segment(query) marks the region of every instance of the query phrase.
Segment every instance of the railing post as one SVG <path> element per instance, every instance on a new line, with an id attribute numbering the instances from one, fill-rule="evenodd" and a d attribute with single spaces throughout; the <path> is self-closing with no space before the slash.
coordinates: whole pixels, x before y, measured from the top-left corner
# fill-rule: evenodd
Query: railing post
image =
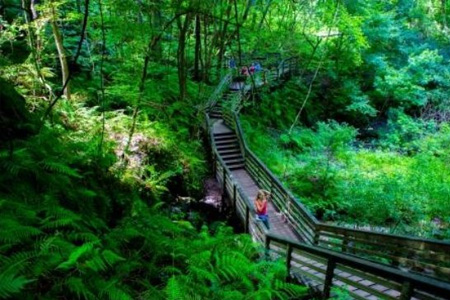
<path id="1" fill-rule="evenodd" d="M 402 292 L 401 290 L 400 300 L 410 300 L 412 296 L 413 292 L 413 287 L 409 281 L 405 281 L 402 286 Z"/>
<path id="2" fill-rule="evenodd" d="M 316 228 L 314 228 L 314 245 L 318 245 L 319 243 L 320 235 L 320 231 Z"/>
<path id="3" fill-rule="evenodd" d="M 270 244 L 271 240 L 269 236 L 267 235 L 265 235 L 265 259 L 268 260 L 269 260 L 270 256 L 269 254 L 270 248 Z"/>
<path id="4" fill-rule="evenodd" d="M 274 183 L 275 182 L 271 181 L 270 190 L 270 194 L 273 195 Z"/>
<path id="5" fill-rule="evenodd" d="M 266 250 L 270 250 L 270 244 L 271 240 L 269 236 L 267 234 L 265 237 L 265 248 Z"/>
<path id="6" fill-rule="evenodd" d="M 330 292 L 332 284 L 333 276 L 334 276 L 334 272 L 336 265 L 334 258 L 329 258 L 328 261 L 325 280 L 324 284 L 323 295 L 324 300 L 325 299 L 328 299 L 330 296 Z"/>
<path id="7" fill-rule="evenodd" d="M 290 279 L 291 261 L 292 257 L 292 253 L 293 249 L 292 244 L 288 244 L 286 259 L 286 264 L 287 274 L 286 281 L 289 281 Z"/>
<path id="8" fill-rule="evenodd" d="M 236 193 L 237 188 L 235 182 L 233 185 L 233 211 L 236 212 L 237 210 L 237 191 Z"/>
<path id="9" fill-rule="evenodd" d="M 344 252 L 346 252 L 347 251 L 348 241 L 347 233 L 344 233 L 344 235 L 342 243 L 342 247 L 341 251 Z"/>
<path id="10" fill-rule="evenodd" d="M 213 157 L 212 161 L 213 159 L 213 172 L 215 179 L 216 177 L 216 154 L 214 150 L 213 149 L 212 159 Z"/>
<path id="11" fill-rule="evenodd" d="M 226 190 L 226 170 L 225 166 L 221 166 L 223 167 L 223 193 L 225 196 Z"/>
<path id="12" fill-rule="evenodd" d="M 249 232 L 249 222 L 250 214 L 250 210 L 248 206 L 246 206 L 245 224 L 244 230 L 246 234 L 247 233 Z"/>

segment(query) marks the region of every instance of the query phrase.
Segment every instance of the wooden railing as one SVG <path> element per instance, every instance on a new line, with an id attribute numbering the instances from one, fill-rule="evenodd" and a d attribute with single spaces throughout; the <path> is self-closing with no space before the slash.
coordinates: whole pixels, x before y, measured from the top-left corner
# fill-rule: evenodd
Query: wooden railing
<path id="1" fill-rule="evenodd" d="M 251 234 L 257 241 L 264 243 L 267 232 L 261 222 L 257 222 L 255 216 L 256 212 L 250 199 L 246 196 L 237 180 L 235 180 L 230 169 L 228 168 L 219 154 L 216 146 L 210 124 L 210 119 L 207 113 L 204 114 L 207 126 L 207 133 L 209 142 L 211 146 L 211 153 L 213 168 L 213 173 L 221 186 L 224 194 L 228 194 L 233 211 L 240 217 L 244 225 L 244 231 Z"/>
<path id="2" fill-rule="evenodd" d="M 379 297 L 383 299 L 426 299 L 446 299 L 450 293 L 450 285 L 442 281 L 413 274 L 345 254 L 323 248 L 294 241 L 269 233 L 261 223 L 256 220 L 253 204 L 221 157 L 215 144 L 211 121 L 207 113 L 205 112 L 207 135 L 211 148 L 213 171 L 215 176 L 222 188 L 224 194 L 228 196 L 229 203 L 233 210 L 244 224 L 244 230 L 252 236 L 254 240 L 264 245 L 267 250 L 265 255 L 267 259 L 286 259 L 287 278 L 296 277 L 305 282 L 309 280 L 315 283 L 312 287 L 320 291 L 323 297 L 327 298 L 331 295 L 332 287 L 345 287 L 352 298 L 359 299 L 367 299 L 367 295 Z M 245 140 L 241 135 L 238 137 L 244 148 L 248 150 Z M 242 132 L 239 122 L 235 123 L 235 131 Z M 309 215 L 308 218 L 315 222 L 314 217 Z"/>
<path id="3" fill-rule="evenodd" d="M 347 286 L 347 290 L 352 298 L 359 299 L 366 299 L 370 296 L 382 299 L 431 299 L 448 299 L 450 295 L 450 284 L 442 281 L 400 271 L 396 269 L 325 249 L 288 240 L 283 237 L 268 233 L 265 242 L 266 249 L 270 250 L 272 256 L 277 257 L 281 256 L 286 257 L 287 275 L 297 274 L 297 276 L 303 276 L 320 283 L 316 288 L 320 290 L 324 298 L 329 298 L 332 285 L 340 287 Z"/>
<path id="4" fill-rule="evenodd" d="M 224 92 L 228 90 L 231 83 L 233 77 L 231 72 L 228 72 L 222 79 L 214 91 L 208 99 L 206 106 L 208 110 L 215 106 L 217 103 L 221 98 Z"/>
<path id="5" fill-rule="evenodd" d="M 276 207 L 286 218 L 301 239 L 307 243 L 369 259 L 402 269 L 427 275 L 450 280 L 450 242 L 418 238 L 353 229 L 337 226 L 328 225 L 320 223 L 304 206 L 278 179 L 259 159 L 250 149 L 246 143 L 238 115 L 232 108 L 223 110 L 225 123 L 231 128 L 236 131 L 241 149 L 244 156 L 246 169 L 259 185 L 263 188 L 270 191 L 272 195 L 272 200 Z M 296 68 L 297 58 L 289 58 L 279 63 L 279 70 L 283 70 L 283 74 L 287 74 Z"/>
<path id="6" fill-rule="evenodd" d="M 265 244 L 271 256 L 286 256 L 288 274 L 310 279 L 319 284 L 319 288 L 325 296 L 329 295 L 331 286 L 347 286 L 352 297 L 356 299 L 366 299 L 366 295 L 377 296 L 383 299 L 411 299 L 446 299 L 450 293 L 449 283 L 421 275 L 434 275 L 448 281 L 450 243 L 363 231 L 322 224 L 282 184 L 248 147 L 240 124 L 238 114 L 231 108 L 222 112 L 226 123 L 236 132 L 247 170 L 261 187 L 271 191 L 273 202 L 278 210 L 285 215 L 288 221 L 306 244 L 291 241 L 268 233 L 262 223 L 256 220 L 253 205 L 217 151 L 209 117 L 205 111 L 206 128 L 212 151 L 213 171 L 224 192 L 229 198 L 232 208 L 243 222 L 245 231 L 251 234 L 254 240 Z M 214 96 L 214 105 L 224 92 L 223 85 Z M 409 269 L 422 274 L 416 275 L 403 269 Z M 378 263 L 390 264 L 401 269 L 386 266 Z M 375 260 L 374 263 L 354 256 Z M 221 81 L 222 85 L 231 80 Z"/>
<path id="7" fill-rule="evenodd" d="M 271 192 L 272 200 L 276 207 L 286 218 L 301 239 L 307 243 L 369 259 L 410 271 L 440 278 L 450 281 L 450 242 L 373 232 L 323 224 L 318 221 L 304 206 L 277 178 L 259 159 L 247 146 L 238 115 L 234 114 L 235 125 L 231 127 L 236 131 L 239 141 L 244 149 L 245 167 L 250 174 L 261 187 Z"/>

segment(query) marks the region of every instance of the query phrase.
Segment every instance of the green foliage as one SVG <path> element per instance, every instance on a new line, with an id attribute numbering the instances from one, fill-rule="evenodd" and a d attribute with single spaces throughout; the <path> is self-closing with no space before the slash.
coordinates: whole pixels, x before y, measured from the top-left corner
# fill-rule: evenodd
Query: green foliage
<path id="1" fill-rule="evenodd" d="M 12 297 L 23 299 L 41 298 L 52 299 L 62 296 L 83 299 L 133 299 L 141 297 L 147 299 L 232 299 L 237 296 L 255 299 L 287 299 L 305 294 L 305 288 L 280 283 L 284 278 L 286 271 L 284 263 L 266 261 L 262 252 L 251 240 L 249 236 L 239 236 L 232 233 L 231 228 L 219 227 L 211 234 L 206 226 L 199 232 L 192 226 L 183 221 L 174 222 L 158 211 L 160 204 L 152 208 L 141 200 L 133 190 L 101 170 L 111 165 L 111 160 L 96 160 L 91 163 L 78 157 L 86 157 L 91 142 L 68 142 L 66 132 L 44 128 L 41 133 L 25 141 L 15 141 L 13 152 L 2 150 L 0 164 L 3 173 L 0 178 L 1 194 L 0 210 L 2 215 L 0 223 L 1 243 L 0 268 L 0 298 L 5 299 Z"/>
<path id="2" fill-rule="evenodd" d="M 328 124 L 318 123 L 316 130 L 298 128 L 290 135 L 267 135 L 264 128 L 251 126 L 247 120 L 243 122 L 251 147 L 302 201 L 321 219 L 341 223 L 367 224 L 389 228 L 394 232 L 441 238 L 448 238 L 449 203 L 447 182 L 450 174 L 446 165 L 450 161 L 445 143 L 449 141 L 448 126 L 437 129 L 436 124 L 413 119 L 402 112 L 393 110 L 385 133 L 381 132 L 379 143 L 365 149 L 362 143 L 355 140 L 356 131 L 351 127 L 332 122 Z"/>
<path id="3" fill-rule="evenodd" d="M 438 103 L 442 100 L 438 95 L 442 93 L 433 89 L 429 91 L 427 88 L 430 84 L 439 86 L 441 88 L 448 88 L 448 81 L 449 75 L 448 68 L 442 65 L 443 58 L 438 53 L 438 51 L 431 51 L 427 49 L 418 54 L 411 54 L 405 67 L 399 69 L 389 66 L 385 69 L 379 71 L 375 81 L 375 87 L 380 93 L 382 97 L 390 98 L 399 105 L 406 107 L 417 106 L 423 106 L 430 102 Z"/>

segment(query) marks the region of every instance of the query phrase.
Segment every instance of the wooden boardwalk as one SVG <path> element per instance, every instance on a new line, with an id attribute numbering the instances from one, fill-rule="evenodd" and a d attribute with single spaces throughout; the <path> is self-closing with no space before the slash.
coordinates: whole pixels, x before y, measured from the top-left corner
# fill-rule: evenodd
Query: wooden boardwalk
<path id="1" fill-rule="evenodd" d="M 402 285 L 387 281 L 382 278 L 341 265 L 337 265 L 335 271 L 335 277 L 332 281 L 332 286 L 341 288 L 351 293 L 351 299 L 367 299 L 371 300 L 384 299 L 400 299 L 402 289 Z M 327 260 L 315 255 L 304 252 L 293 252 L 290 265 L 290 275 L 296 278 L 306 285 L 310 287 L 312 291 L 317 293 L 323 291 L 327 270 Z M 270 228 L 269 233 L 297 242 L 305 243 L 294 230 L 283 214 L 279 212 L 273 203 L 269 202 L 268 207 L 268 211 L 270 223 Z M 262 188 L 252 177 L 250 173 L 246 170 L 245 166 L 239 166 L 235 168 L 230 165 L 232 178 L 236 181 L 242 191 L 248 199 L 254 200 L 258 192 Z M 235 132 L 225 124 L 223 120 L 218 118 L 211 119 L 213 135 L 221 138 L 215 142 L 221 142 L 223 138 L 233 142 L 235 136 Z M 283 257 L 287 250 L 286 246 L 276 243 L 272 243 L 270 255 L 274 258 Z M 414 300 L 427 299 L 443 299 L 426 293 L 420 292 L 408 299 Z M 227 142 L 228 147 L 223 151 L 228 151 L 234 147 L 236 152 L 240 152 L 239 148 L 231 142 Z M 255 231 L 256 224 L 250 224 L 253 238 L 257 241 L 258 235 Z M 219 151 L 219 154 L 226 164 L 227 155 L 221 155 Z M 259 222 L 254 218 L 250 218 L 252 222 Z"/>
<path id="2" fill-rule="evenodd" d="M 403 271 L 398 267 L 405 263 L 412 264 L 417 268 L 433 268 L 437 274 L 450 274 L 447 257 L 450 249 L 449 243 L 349 229 L 323 224 L 317 221 L 300 202 L 289 192 L 248 147 L 236 112 L 229 112 L 230 108 L 225 103 L 240 97 L 242 101 L 247 89 L 245 85 L 233 83 L 232 78 L 227 75 L 221 82 L 209 101 L 209 107 L 205 115 L 212 151 L 213 171 L 224 192 L 228 196 L 230 205 L 243 222 L 245 231 L 251 234 L 254 240 L 263 244 L 272 258 L 286 258 L 287 276 L 296 279 L 309 287 L 316 293 L 313 297 L 328 298 L 335 293 L 330 288 L 340 288 L 348 292 L 348 299 L 394 299 L 426 300 L 431 299 L 450 299 L 450 285 L 448 281 L 440 281 L 430 277 Z M 270 230 L 266 230 L 264 225 L 256 219 L 253 201 L 260 189 L 269 190 L 272 194 L 268 207 Z M 282 82 L 286 71 L 290 73 L 290 67 L 284 67 L 277 73 L 278 81 Z M 392 259 L 394 267 L 378 262 L 380 258 L 388 262 Z"/>
<path id="3" fill-rule="evenodd" d="M 277 211 L 276 207 L 269 200 L 268 207 L 268 211 L 270 228 L 270 232 L 277 234 L 296 241 L 302 241 L 293 229 L 291 224 L 287 220 L 281 212 Z M 233 170 L 232 171 L 232 175 L 239 183 L 246 196 L 250 199 L 255 199 L 259 190 L 262 189 L 252 177 L 246 169 L 243 167 Z M 213 125 L 213 134 L 215 135 L 234 134 L 234 131 L 226 125 L 224 123 L 222 119 L 212 119 Z M 225 159 L 227 157 L 221 157 Z"/>

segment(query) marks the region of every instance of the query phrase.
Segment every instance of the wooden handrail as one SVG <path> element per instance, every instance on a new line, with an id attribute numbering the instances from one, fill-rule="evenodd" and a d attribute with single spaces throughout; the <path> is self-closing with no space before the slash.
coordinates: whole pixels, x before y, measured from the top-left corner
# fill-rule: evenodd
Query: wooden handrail
<path id="1" fill-rule="evenodd" d="M 278 179 L 256 155 L 247 146 L 238 115 L 234 115 L 235 129 L 240 141 L 245 149 L 245 157 L 246 168 L 250 165 L 256 165 L 260 172 L 270 181 L 270 185 L 277 187 L 287 198 L 296 209 L 288 213 L 287 217 L 292 220 L 299 219 L 306 223 L 302 226 L 305 226 L 315 233 L 314 239 L 312 239 L 302 231 L 297 226 L 293 226 L 299 235 L 307 242 L 338 251 L 346 251 L 350 254 L 367 258 L 397 266 L 411 267 L 413 272 L 423 272 L 419 269 L 430 269 L 425 272 L 434 272 L 436 277 L 446 279 L 450 279 L 450 258 L 446 253 L 450 253 L 450 242 L 428 239 L 423 239 L 419 238 L 354 229 L 320 223 L 304 206 Z M 420 259 L 424 263 L 414 263 L 414 259 Z M 428 255 L 425 251 L 432 251 L 436 255 Z M 391 249 L 387 249 L 389 244 L 395 245 Z M 449 258 L 446 260 L 439 259 L 441 257 Z"/>
<path id="2" fill-rule="evenodd" d="M 286 213 L 307 244 L 304 244 L 268 233 L 260 223 L 254 221 L 255 212 L 252 201 L 245 194 L 220 155 L 215 144 L 214 135 L 211 129 L 209 115 L 205 112 L 208 135 L 213 153 L 214 171 L 225 192 L 230 196 L 234 209 L 243 219 L 246 232 L 250 232 L 255 239 L 266 244 L 268 248 L 272 249 L 272 242 L 287 245 L 288 271 L 296 268 L 291 264 L 291 260 L 318 270 L 323 273 L 323 295 L 328 296 L 330 292 L 330 287 L 334 279 L 343 284 L 351 284 L 363 290 L 369 291 L 374 295 L 386 296 L 378 291 L 362 285 L 334 272 L 343 271 L 364 278 L 368 278 L 376 283 L 381 282 L 386 286 L 402 293 L 401 299 L 407 299 L 412 295 L 418 299 L 428 299 L 427 292 L 444 298 L 450 294 L 449 283 L 426 276 L 422 272 L 418 275 L 381 264 L 389 260 L 396 266 L 407 265 L 418 259 L 417 265 L 422 268 L 429 268 L 448 281 L 450 272 L 450 243 L 446 242 L 389 234 L 373 232 L 330 225 L 320 223 L 259 159 L 248 147 L 240 122 L 238 113 L 232 110 L 228 113 L 232 118 L 228 122 L 236 133 L 241 150 L 244 156 L 246 168 L 251 176 L 259 176 L 262 185 L 269 186 L 274 190 L 274 204 L 291 205 L 294 209 Z M 307 258 L 317 262 L 310 264 L 298 260 L 304 252 Z M 327 262 L 323 269 L 317 269 L 317 264 L 321 265 L 323 258 Z M 320 277 L 311 274 L 312 277 L 320 281 Z M 397 283 L 384 282 L 385 278 Z M 313 257 L 321 257 L 319 261 Z M 385 299 L 395 299 L 390 296 Z M 371 262 L 367 258 L 376 261 Z"/>
<path id="3" fill-rule="evenodd" d="M 285 194 L 295 201 L 296 204 L 303 210 L 304 210 L 310 220 L 314 224 L 320 224 L 317 220 L 303 205 L 289 190 L 284 187 L 284 186 L 279 180 L 267 167 L 250 149 L 247 145 L 245 137 L 242 130 L 242 126 L 241 126 L 239 117 L 236 113 L 234 116 L 235 126 L 238 137 L 242 144 L 245 151 L 245 156 L 250 156 L 256 161 L 259 166 L 268 176 L 278 188 L 282 189 Z"/>
<path id="4" fill-rule="evenodd" d="M 215 106 L 218 100 L 223 94 L 223 92 L 229 88 L 229 84 L 231 83 L 232 79 L 232 74 L 230 70 L 222 79 L 214 91 L 208 99 L 207 104 L 207 109 L 210 109 Z"/>
<path id="5" fill-rule="evenodd" d="M 270 245 L 272 241 L 285 245 L 292 249 L 297 249 L 324 258 L 329 262 L 331 261 L 335 264 L 341 264 L 358 270 L 376 275 L 402 284 L 407 281 L 410 285 L 411 289 L 420 289 L 434 294 L 435 296 L 447 298 L 450 294 L 450 283 L 432 278 L 417 275 L 398 270 L 394 268 L 382 265 L 358 258 L 313 246 L 303 244 L 289 240 L 281 236 L 276 235 L 272 233 L 267 233 L 266 238 L 266 245 L 270 250 Z M 329 292 L 328 288 L 325 283 L 324 290 Z M 331 274 L 331 278 L 332 280 L 335 274 Z M 290 265 L 290 260 L 286 263 Z M 292 255 L 288 255 L 288 257 L 292 257 Z"/>
<path id="6" fill-rule="evenodd" d="M 284 211 L 298 233 L 306 242 L 339 251 L 347 251 L 351 254 L 372 259 L 394 265 L 413 268 L 412 271 L 419 272 L 421 268 L 431 269 L 437 277 L 450 278 L 450 259 L 446 261 L 438 258 L 445 257 L 445 252 L 450 252 L 450 243 L 436 240 L 415 238 L 398 235 L 353 229 L 338 226 L 322 224 L 305 207 L 298 198 L 293 195 L 252 151 L 248 146 L 241 126 L 238 113 L 234 112 L 233 116 L 234 124 L 229 124 L 236 132 L 241 149 L 244 156 L 246 168 L 249 168 L 250 174 L 258 181 L 263 180 L 269 186 L 283 195 L 283 199 L 278 195 L 276 201 L 283 206 L 289 205 L 294 208 L 289 211 Z M 388 251 L 387 242 L 396 245 L 393 250 Z M 435 255 L 424 254 L 424 249 L 432 250 Z M 412 263 L 416 258 L 423 260 L 424 264 Z M 288 61 L 296 61 L 295 57 L 284 60 L 282 64 Z M 279 210 L 283 210 L 282 206 L 274 204 Z M 408 245 L 408 249 L 402 249 L 401 245 Z M 226 122 L 230 123 L 229 115 Z"/>

